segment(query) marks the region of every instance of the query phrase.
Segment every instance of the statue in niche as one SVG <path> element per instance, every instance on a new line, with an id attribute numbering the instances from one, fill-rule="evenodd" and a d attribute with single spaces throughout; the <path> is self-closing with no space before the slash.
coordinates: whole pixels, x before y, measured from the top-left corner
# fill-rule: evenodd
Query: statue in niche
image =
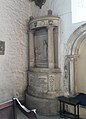
<path id="1" fill-rule="evenodd" d="M 48 56 L 48 44 L 46 40 L 45 39 L 43 44 L 44 48 L 43 47 L 44 51 L 44 57 L 47 58 L 46 56 Z"/>
<path id="2" fill-rule="evenodd" d="M 36 32 L 35 37 L 35 52 L 34 50 L 35 58 L 35 63 L 36 67 L 48 67 L 48 41 L 47 34 L 45 29 L 41 29 L 41 30 Z"/>
<path id="3" fill-rule="evenodd" d="M 35 48 L 35 57 L 36 61 L 39 60 L 41 55 L 40 48 L 36 47 Z"/>

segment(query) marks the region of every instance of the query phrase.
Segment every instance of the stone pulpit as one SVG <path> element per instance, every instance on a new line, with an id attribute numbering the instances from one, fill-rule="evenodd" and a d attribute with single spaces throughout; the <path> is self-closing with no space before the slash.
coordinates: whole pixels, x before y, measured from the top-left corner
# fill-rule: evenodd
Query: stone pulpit
<path id="1" fill-rule="evenodd" d="M 60 69 L 58 63 L 58 49 L 59 41 L 58 43 L 59 35 L 59 24 L 60 26 L 59 18 L 55 16 L 52 15 L 52 11 L 50 9 L 47 16 L 36 18 L 31 18 L 30 22 L 29 23 L 29 60 L 28 79 L 28 84 L 26 96 L 26 103 L 29 108 L 36 108 L 38 113 L 45 115 L 56 115 L 58 109 L 57 98 L 59 94 L 60 86 L 60 74 L 61 76 Z"/>

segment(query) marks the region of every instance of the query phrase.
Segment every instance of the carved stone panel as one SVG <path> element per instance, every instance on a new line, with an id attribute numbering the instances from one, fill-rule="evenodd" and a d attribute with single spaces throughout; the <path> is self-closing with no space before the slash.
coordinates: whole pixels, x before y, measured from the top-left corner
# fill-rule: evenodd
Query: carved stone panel
<path id="1" fill-rule="evenodd" d="M 49 75 L 49 91 L 55 91 L 55 75 Z"/>
<path id="2" fill-rule="evenodd" d="M 47 75 L 40 74 L 36 73 L 31 73 L 30 71 L 29 76 L 29 86 L 35 90 L 39 92 L 47 92 L 47 88 L 48 90 L 47 85 Z"/>
<path id="3" fill-rule="evenodd" d="M 29 76 L 28 83 L 29 81 L 28 89 L 28 93 L 35 96 L 41 97 L 45 98 L 43 97 L 48 98 L 57 97 L 57 93 L 59 92 L 60 86 L 60 74 L 59 70 L 54 70 L 54 69 L 51 71 L 47 69 L 46 71 L 46 68 L 42 69 L 43 68 L 37 68 L 33 69 L 32 67 L 31 71 L 28 72 Z"/>
<path id="4" fill-rule="evenodd" d="M 48 67 L 48 42 L 47 29 L 45 28 L 41 28 L 43 29 L 37 30 L 35 32 L 35 63 L 36 67 Z"/>

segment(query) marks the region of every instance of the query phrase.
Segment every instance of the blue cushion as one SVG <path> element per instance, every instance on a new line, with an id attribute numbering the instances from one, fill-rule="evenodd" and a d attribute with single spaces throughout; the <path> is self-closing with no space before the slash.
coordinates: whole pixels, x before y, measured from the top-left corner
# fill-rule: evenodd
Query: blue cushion
<path id="1" fill-rule="evenodd" d="M 80 105 L 85 106 L 86 106 L 86 94 L 82 93 L 80 93 L 74 98 L 80 101 Z"/>

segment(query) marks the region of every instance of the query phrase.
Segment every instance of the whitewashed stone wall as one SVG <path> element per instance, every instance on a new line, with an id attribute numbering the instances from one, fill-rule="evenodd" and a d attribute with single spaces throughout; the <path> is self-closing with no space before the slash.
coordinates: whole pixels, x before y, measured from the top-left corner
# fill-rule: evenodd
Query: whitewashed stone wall
<path id="1" fill-rule="evenodd" d="M 60 62 L 61 60 L 60 64 L 61 64 L 60 66 L 62 74 L 61 79 L 61 83 L 60 81 L 61 85 L 61 90 L 66 90 L 66 83 L 64 79 L 64 61 L 65 53 L 67 49 L 66 48 L 66 44 L 70 36 L 81 24 L 86 23 L 84 22 L 83 22 L 72 24 L 72 20 L 71 5 L 71 0 L 46 0 L 46 2 L 42 7 L 42 9 L 38 8 L 40 7 L 35 6 L 34 1 L 31 6 L 33 16 L 35 17 L 40 16 L 47 15 L 47 10 L 51 9 L 53 11 L 53 15 L 59 16 L 60 18 L 61 23 L 59 24 L 61 24 L 60 27 L 60 34 L 61 48 L 60 57 L 61 59 Z M 64 87 L 65 89 L 62 88 Z"/>
<path id="2" fill-rule="evenodd" d="M 71 12 L 71 0 L 46 0 L 45 6 L 44 4 L 41 10 L 40 8 L 36 6 L 34 2 L 29 2 L 29 0 L 3 0 L 1 1 L 0 2 L 0 40 L 5 41 L 5 55 L 0 55 L 0 102 L 11 98 L 14 96 L 18 97 L 22 97 L 23 95 L 23 93 L 26 87 L 27 82 L 27 78 L 28 60 L 28 45 L 27 26 L 27 22 L 29 19 L 29 17 L 33 15 L 34 17 L 47 15 L 47 10 L 52 9 L 54 15 L 59 16 L 61 20 L 60 36 L 61 44 L 61 52 L 60 54 L 61 58 L 60 62 L 61 66 L 62 77 L 61 82 L 61 90 L 63 86 L 64 72 L 64 57 L 66 48 L 65 47 L 68 40 L 70 36 L 77 27 L 84 23 L 84 22 L 73 24 L 72 25 Z"/>
<path id="3" fill-rule="evenodd" d="M 16 97 L 22 98 L 24 94 L 24 90 L 26 89 L 27 82 L 27 78 L 28 60 L 28 44 L 27 27 L 27 21 L 28 21 L 30 16 L 31 16 L 30 4 L 29 0 L 0 0 L 0 39 L 1 41 L 5 41 L 5 55 L 0 55 L 0 102 L 10 99 L 15 96 Z"/>

